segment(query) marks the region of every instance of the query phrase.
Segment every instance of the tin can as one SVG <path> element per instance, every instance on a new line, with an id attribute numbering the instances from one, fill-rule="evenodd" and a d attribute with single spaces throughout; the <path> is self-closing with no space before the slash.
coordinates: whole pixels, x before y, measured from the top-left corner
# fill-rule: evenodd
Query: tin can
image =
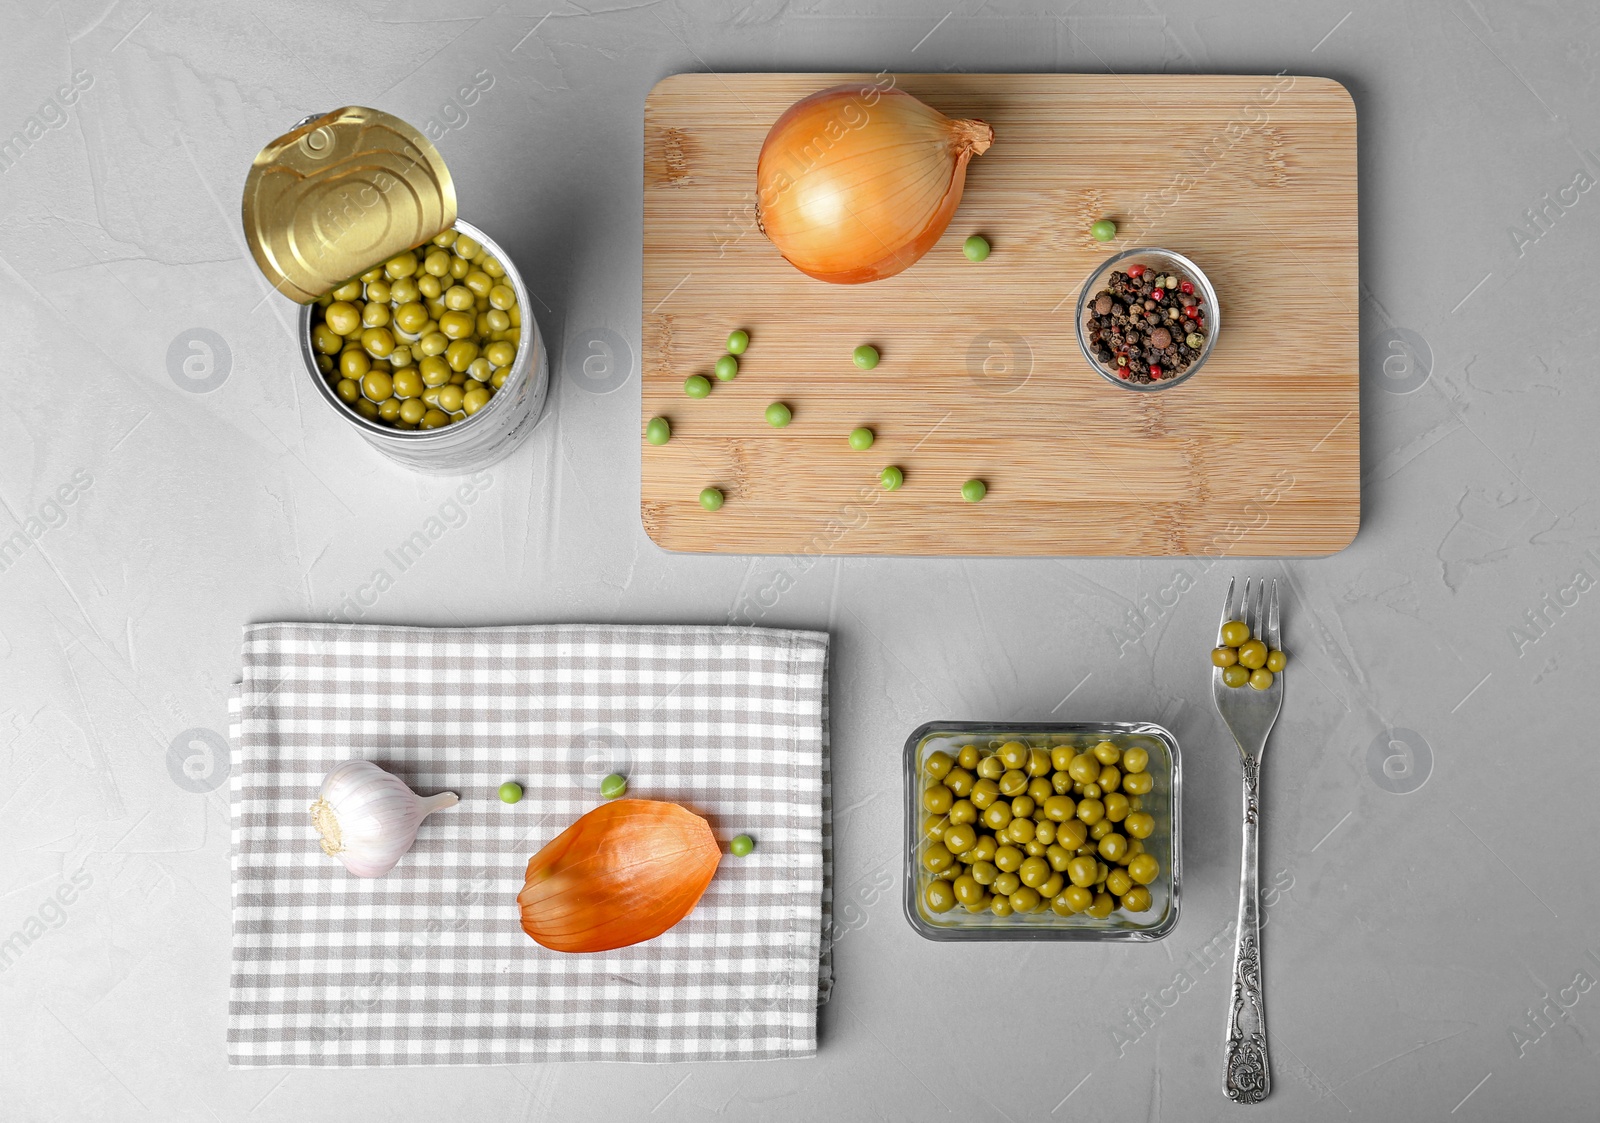
<path id="1" fill-rule="evenodd" d="M 266 146 L 255 159 L 244 191 L 243 216 L 246 238 L 256 262 L 275 288 L 302 305 L 297 331 L 305 369 L 328 405 L 378 451 L 415 471 L 449 475 L 470 473 L 498 461 L 518 446 L 535 427 L 545 403 L 549 378 L 548 354 L 520 271 L 495 241 L 457 216 L 455 186 L 441 156 L 423 134 L 397 117 L 362 107 L 347 107 L 319 117 L 309 117 Z M 319 367 L 312 339 L 314 302 L 345 281 L 452 228 L 478 242 L 500 263 L 516 295 L 521 324 L 516 356 L 504 382 L 483 407 L 460 421 L 434 429 L 401 430 L 363 416 L 341 401 Z"/>
<path id="2" fill-rule="evenodd" d="M 463 422 L 436 429 L 400 430 L 360 416 L 336 396 L 330 380 L 319 371 L 311 337 L 314 304 L 301 307 L 297 331 L 305 369 L 325 402 L 379 452 L 414 470 L 432 474 L 468 474 L 497 462 L 518 447 L 536 425 L 545 403 L 549 379 L 548 354 L 537 321 L 528 307 L 529 296 L 519 270 L 495 241 L 464 220 L 457 219 L 453 228 L 479 242 L 500 261 L 515 290 L 522 317 L 522 335 L 517 354 L 504 385 L 481 410 Z"/>

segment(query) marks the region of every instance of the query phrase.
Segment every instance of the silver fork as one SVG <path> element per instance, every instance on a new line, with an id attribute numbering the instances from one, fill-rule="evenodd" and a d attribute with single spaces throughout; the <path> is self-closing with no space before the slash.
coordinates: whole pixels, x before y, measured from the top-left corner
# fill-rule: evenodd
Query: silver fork
<path id="1" fill-rule="evenodd" d="M 1241 875 L 1231 1002 L 1227 1027 L 1227 1066 L 1225 1090 L 1228 1097 L 1238 1103 L 1259 1103 L 1269 1094 L 1271 1081 L 1262 980 L 1258 868 L 1260 772 L 1265 744 L 1281 708 L 1283 691 L 1281 674 L 1266 691 L 1247 686 L 1231 688 L 1223 683 L 1221 668 L 1213 668 L 1213 695 L 1217 710 L 1238 744 L 1243 770 L 1243 812 Z M 1241 620 L 1271 649 L 1281 650 L 1277 580 L 1272 580 L 1269 600 L 1265 580 L 1255 584 L 1255 596 L 1252 604 L 1252 580 L 1247 578 L 1237 613 L 1234 604 L 1235 579 L 1231 579 L 1220 623 Z"/>

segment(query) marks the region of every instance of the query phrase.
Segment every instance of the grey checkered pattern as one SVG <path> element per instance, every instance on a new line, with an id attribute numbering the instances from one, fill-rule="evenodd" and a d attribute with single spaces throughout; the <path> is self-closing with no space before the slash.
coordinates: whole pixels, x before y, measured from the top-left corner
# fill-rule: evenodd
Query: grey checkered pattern
<path id="1" fill-rule="evenodd" d="M 807 1056 L 816 1050 L 816 1007 L 832 982 L 823 935 L 830 926 L 831 829 L 827 736 L 827 636 L 819 633 L 723 627 L 537 626 L 470 630 L 280 623 L 245 628 L 243 679 L 234 702 L 232 793 L 233 947 L 228 1039 L 235 1066 L 344 1066 L 520 1063 L 547 1059 L 669 1062 Z M 599 800 L 598 780 L 610 771 L 627 774 L 630 796 L 679 801 L 707 817 L 720 841 L 749 832 L 758 846 L 745 860 L 726 855 L 697 909 L 655 941 L 602 954 L 564 955 L 541 948 L 521 931 L 516 900 L 530 856 Z M 462 801 L 427 818 L 412 850 L 382 879 L 356 879 L 320 850 L 307 811 L 327 770 L 352 755 L 373 759 L 425 794 L 453 789 Z M 528 796 L 517 806 L 499 802 L 496 789 L 507 778 L 521 782 Z"/>

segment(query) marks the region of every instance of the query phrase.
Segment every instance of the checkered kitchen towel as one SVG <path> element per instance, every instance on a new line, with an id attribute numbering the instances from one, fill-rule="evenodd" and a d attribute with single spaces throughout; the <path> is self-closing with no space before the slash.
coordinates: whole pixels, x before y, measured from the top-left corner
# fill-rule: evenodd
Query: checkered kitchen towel
<path id="1" fill-rule="evenodd" d="M 232 757 L 233 946 L 228 1041 L 235 1066 L 345 1066 L 519 1063 L 546 1059 L 668 1061 L 804 1057 L 816 1050 L 816 1007 L 831 983 L 825 942 L 831 857 L 825 634 L 730 627 L 533 626 L 468 630 L 280 623 L 246 627 Z M 630 796 L 684 801 L 707 814 L 720 840 L 745 831 L 759 840 L 751 857 L 724 860 L 700 904 L 683 922 L 654 941 L 606 953 L 568 956 L 539 947 L 522 932 L 516 900 L 530 856 L 598 801 L 598 781 L 610 771 L 627 775 Z M 307 811 L 326 772 L 340 760 L 359 755 L 381 763 L 424 794 L 453 789 L 462 801 L 427 818 L 411 851 L 382 879 L 356 879 L 320 850 Z M 511 778 L 529 793 L 518 806 L 499 802 L 496 789 Z"/>

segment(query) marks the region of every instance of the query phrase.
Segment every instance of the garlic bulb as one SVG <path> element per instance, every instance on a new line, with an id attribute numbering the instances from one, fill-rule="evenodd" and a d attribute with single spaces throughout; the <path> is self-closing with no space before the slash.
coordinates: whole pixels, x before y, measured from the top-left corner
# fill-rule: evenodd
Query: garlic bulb
<path id="1" fill-rule="evenodd" d="M 404 782 L 366 759 L 350 759 L 334 767 L 325 778 L 317 800 L 310 807 L 311 821 L 321 837 L 322 851 L 339 859 L 350 873 L 359 877 L 378 877 L 388 872 L 412 846 L 422 820 L 434 811 L 458 803 L 457 794 L 450 792 L 419 798 Z"/>

